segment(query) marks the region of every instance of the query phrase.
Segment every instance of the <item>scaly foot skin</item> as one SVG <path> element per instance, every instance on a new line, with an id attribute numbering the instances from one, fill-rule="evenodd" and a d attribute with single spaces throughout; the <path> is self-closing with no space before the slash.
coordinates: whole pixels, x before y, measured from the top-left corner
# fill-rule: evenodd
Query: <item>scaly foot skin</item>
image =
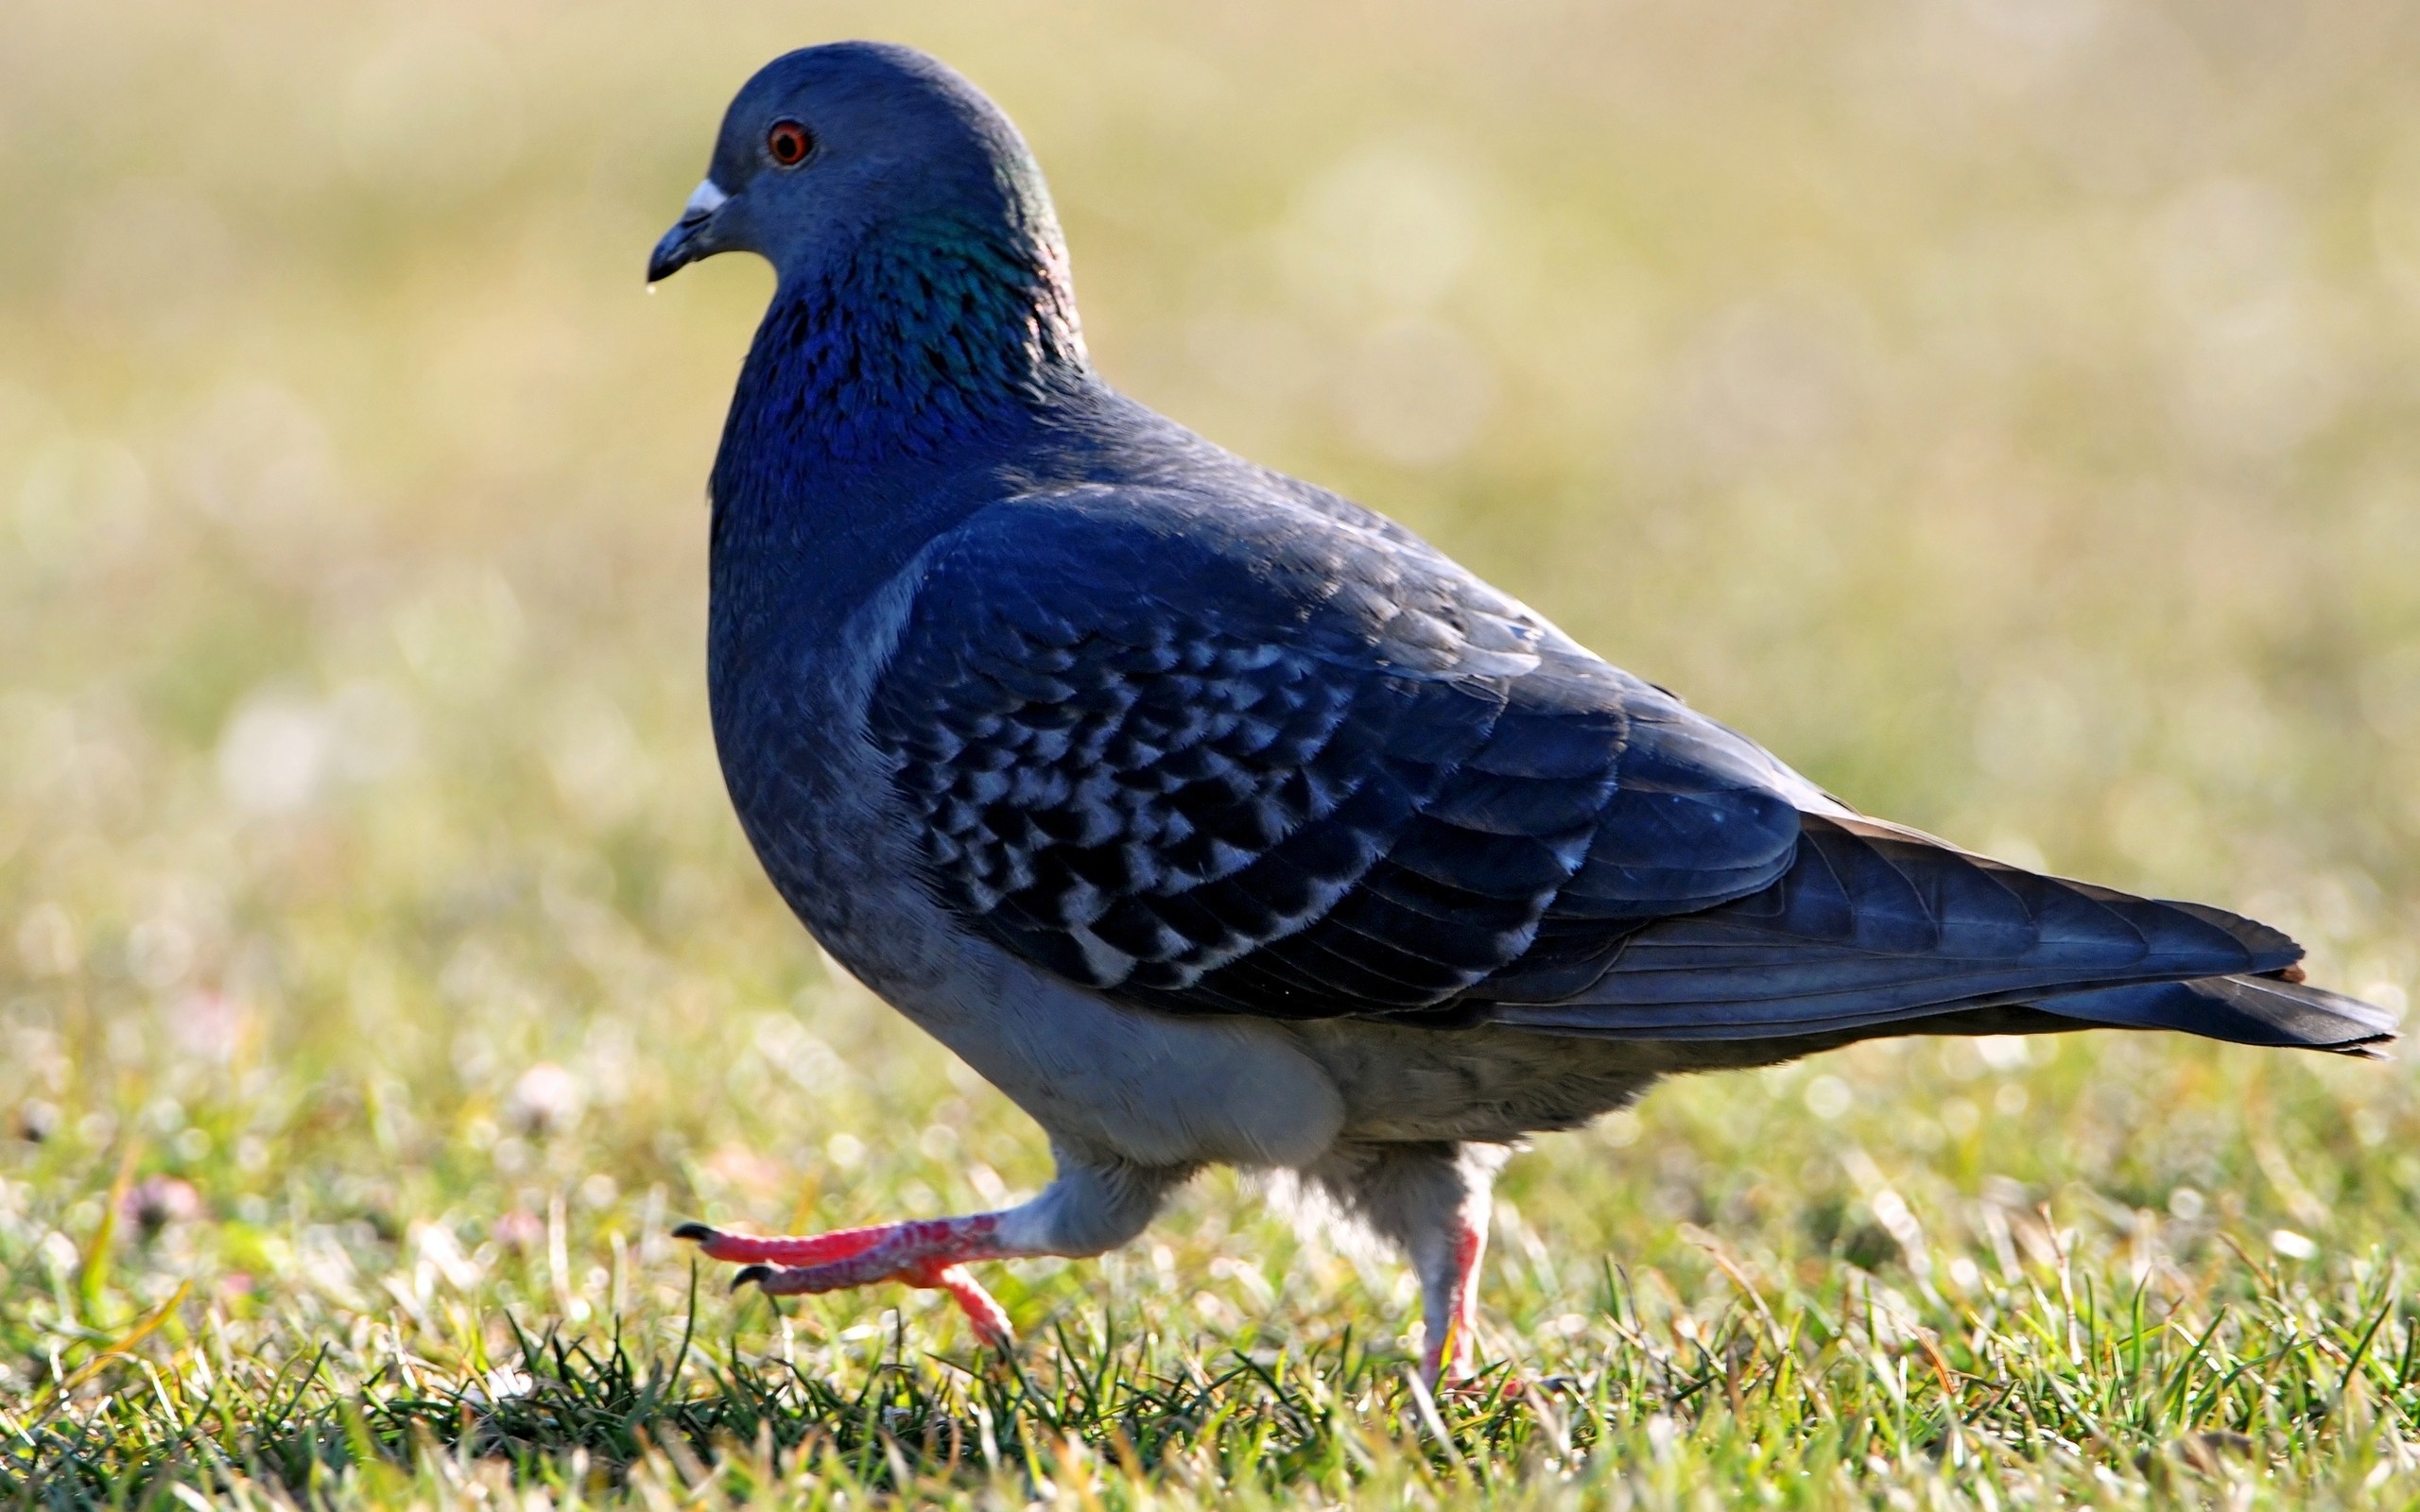
<path id="1" fill-rule="evenodd" d="M 1011 1257 L 997 1243 L 998 1215 L 980 1215 L 885 1225 L 804 1237 L 761 1237 L 729 1234 L 701 1224 L 686 1223 L 672 1230 L 675 1238 L 696 1242 L 706 1258 L 744 1264 L 734 1280 L 734 1287 L 753 1283 L 771 1296 L 817 1294 L 888 1281 L 946 1291 L 958 1301 L 981 1342 L 1004 1352 L 1013 1348 L 1014 1334 L 1005 1311 L 964 1268 L 967 1262 Z"/>

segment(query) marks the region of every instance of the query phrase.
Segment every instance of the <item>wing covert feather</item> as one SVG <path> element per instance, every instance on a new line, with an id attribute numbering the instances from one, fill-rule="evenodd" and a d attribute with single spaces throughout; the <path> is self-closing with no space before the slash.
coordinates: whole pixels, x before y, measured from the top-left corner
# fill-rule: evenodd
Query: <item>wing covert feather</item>
<path id="1" fill-rule="evenodd" d="M 1322 519 L 1286 530 L 1180 494 L 1107 489 L 989 509 L 936 550 L 869 710 L 869 733 L 893 763 L 894 785 L 925 835 L 927 883 L 971 926 L 1026 959 L 1125 1001 L 1168 1009 L 1293 1017 L 1467 1015 L 1461 999 L 1523 958 L 1549 920 L 1589 919 L 1607 940 L 1641 920 L 1764 887 L 1789 863 L 1799 825 L 1786 769 L 1740 738 L 1592 657 L 1443 558 Z"/>

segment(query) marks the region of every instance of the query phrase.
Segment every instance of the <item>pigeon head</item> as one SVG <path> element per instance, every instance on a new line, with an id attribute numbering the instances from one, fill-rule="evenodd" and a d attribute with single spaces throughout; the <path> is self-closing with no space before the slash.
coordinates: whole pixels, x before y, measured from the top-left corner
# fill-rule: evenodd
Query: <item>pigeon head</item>
<path id="1" fill-rule="evenodd" d="M 796 51 L 772 60 L 747 82 L 728 108 L 706 176 L 648 259 L 650 283 L 719 251 L 752 251 L 774 265 L 777 289 L 743 380 L 739 409 L 764 399 L 821 418 L 822 438 L 847 452 L 893 445 L 892 430 L 938 432 L 997 411 L 1000 401 L 1036 394 L 1087 369 L 1060 230 L 1038 165 L 1009 117 L 956 71 L 911 47 L 847 41 Z"/>
<path id="2" fill-rule="evenodd" d="M 1008 117 L 966 79 L 937 60 L 907 46 L 848 41 L 795 51 L 772 60 L 744 85 L 726 112 L 708 174 L 649 258 L 650 283 L 716 252 L 739 250 L 766 257 L 786 283 L 825 274 L 860 254 L 869 241 L 992 236 L 1053 253 L 1059 239 L 1055 217 L 1033 157 Z"/>

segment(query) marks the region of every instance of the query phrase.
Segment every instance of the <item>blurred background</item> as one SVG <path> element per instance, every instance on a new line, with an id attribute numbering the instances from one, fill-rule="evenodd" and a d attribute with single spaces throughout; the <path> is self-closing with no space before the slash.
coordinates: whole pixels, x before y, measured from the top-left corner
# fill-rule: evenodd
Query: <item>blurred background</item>
<path id="1" fill-rule="evenodd" d="M 185 1280 L 263 1349 L 389 1319 L 432 1357 L 481 1336 L 465 1298 L 577 1321 L 679 1292 L 678 1217 L 816 1227 L 969 1208 L 1045 1178 L 1043 1143 L 999 1098 L 821 964 L 749 858 L 719 786 L 702 700 L 704 474 L 769 273 L 734 257 L 645 291 L 644 256 L 697 179 L 729 94 L 778 50 L 863 33 L 932 48 L 999 98 L 1032 140 L 1064 215 L 1091 348 L 1113 381 L 1222 442 L 1394 513 L 1622 663 L 1751 732 L 1852 802 L 2026 864 L 2257 913 L 2307 941 L 2314 978 L 2400 1007 L 2420 963 L 2420 14 L 2387 0 L 2306 8 L 2221 0 L 1912 0 L 1339 5 L 187 5 L 8 0 L 0 16 L 0 1370 L 32 1371 L 47 1338 L 132 1316 Z M 1779 1073 L 1684 1085 L 1515 1167 L 1492 1304 L 1519 1327 L 1585 1343 L 1599 1257 L 1668 1268 L 1676 1304 L 1708 1275 L 1674 1228 L 1696 1222 L 1806 1280 L 1982 1253 L 2046 1196 L 2110 1244 L 2193 1248 L 2236 1225 L 2292 1261 L 2394 1238 L 2420 1183 L 2409 1071 L 2099 1036 L 1866 1048 Z M 1217 1177 L 1089 1296 L 1047 1264 L 1001 1278 L 1020 1315 L 1163 1289 L 1206 1329 L 1310 1332 L 1408 1297 L 1392 1273 L 1296 1240 Z M 801 1327 L 837 1340 L 894 1305 L 948 1329 L 925 1297 L 809 1302 Z"/>

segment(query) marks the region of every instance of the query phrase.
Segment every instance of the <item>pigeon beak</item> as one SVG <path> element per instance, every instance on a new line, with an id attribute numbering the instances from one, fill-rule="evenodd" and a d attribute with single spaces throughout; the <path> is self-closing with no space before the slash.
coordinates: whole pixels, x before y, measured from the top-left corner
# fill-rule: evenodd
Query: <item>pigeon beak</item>
<path id="1" fill-rule="evenodd" d="M 662 281 L 688 264 L 721 249 L 712 243 L 708 234 L 716 213 L 731 197 L 709 178 L 700 181 L 688 199 L 678 221 L 656 245 L 649 258 L 647 276 L 649 284 Z"/>

